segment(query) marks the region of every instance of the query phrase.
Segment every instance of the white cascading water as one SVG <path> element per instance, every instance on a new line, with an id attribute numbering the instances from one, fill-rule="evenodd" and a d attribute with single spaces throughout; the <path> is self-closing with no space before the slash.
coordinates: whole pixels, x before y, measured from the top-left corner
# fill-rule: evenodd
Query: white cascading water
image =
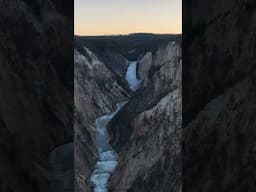
<path id="1" fill-rule="evenodd" d="M 110 176 L 110 175 L 114 170 L 117 164 L 118 160 L 118 156 L 109 143 L 109 137 L 107 129 L 107 125 L 110 121 L 115 115 L 127 102 L 127 101 L 116 104 L 118 105 L 117 106 L 117 110 L 109 114 L 101 116 L 96 119 L 96 130 L 97 128 L 96 137 L 96 145 L 99 155 L 99 159 L 96 164 L 94 171 L 92 174 L 91 178 L 91 182 L 93 183 L 95 192 L 106 192 L 108 191 L 107 186 L 108 180 Z"/>
<path id="2" fill-rule="evenodd" d="M 129 64 L 126 74 L 126 79 L 129 84 L 130 88 L 133 91 L 135 91 L 140 87 L 141 83 L 141 79 L 140 81 L 137 77 L 137 61 L 131 61 Z"/>
<path id="3" fill-rule="evenodd" d="M 111 174 L 115 169 L 117 165 L 118 161 L 118 155 L 114 150 L 109 143 L 109 137 L 107 129 L 107 125 L 111 120 L 118 112 L 128 101 L 124 101 L 124 102 L 119 103 L 118 102 L 116 111 L 112 112 L 112 113 L 101 116 L 97 118 L 95 122 L 96 126 L 96 145 L 99 155 L 99 159 L 96 164 L 95 168 L 92 174 L 90 179 L 94 187 L 94 192 L 107 192 L 108 190 L 108 180 Z M 140 86 L 141 82 L 141 80 L 137 79 L 137 72 L 136 74 L 137 66 L 137 62 L 135 61 L 131 61 L 127 69 L 126 75 L 126 79 L 132 91 L 136 91 Z"/>

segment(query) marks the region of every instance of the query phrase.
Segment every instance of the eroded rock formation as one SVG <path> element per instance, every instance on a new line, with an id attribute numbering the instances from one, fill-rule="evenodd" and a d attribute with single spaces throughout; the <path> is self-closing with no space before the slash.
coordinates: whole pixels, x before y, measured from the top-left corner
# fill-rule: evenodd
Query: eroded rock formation
<path id="1" fill-rule="evenodd" d="M 85 46 L 80 47 L 79 49 L 75 47 L 74 54 L 74 60 L 75 64 L 74 69 L 74 73 L 75 77 L 74 82 L 75 90 L 74 94 L 75 100 L 75 163 L 76 176 L 75 178 L 76 186 L 76 191 L 83 192 L 88 192 L 92 191 L 92 186 L 89 179 L 91 175 L 98 157 L 95 145 L 95 121 L 98 116 L 109 113 L 115 110 L 116 103 L 126 100 L 129 95 L 117 82 L 116 78 L 116 74 L 111 71 L 96 54 L 91 51 Z"/>
<path id="2" fill-rule="evenodd" d="M 119 152 L 120 156 L 119 163 L 110 181 L 110 191 L 120 192 L 129 191 L 138 191 L 142 192 L 157 191 L 181 191 L 181 148 L 180 144 L 181 140 L 181 71 L 182 67 L 181 60 L 181 48 L 179 42 L 172 42 L 159 48 L 158 52 L 152 53 L 147 53 L 138 63 L 138 73 L 143 81 L 142 87 L 132 96 L 127 104 L 113 120 L 109 127 L 110 132 L 112 136 L 112 144 Z"/>
<path id="3" fill-rule="evenodd" d="M 76 137 L 76 141 L 75 145 L 76 149 L 76 179 L 77 191 L 92 191 L 92 187 L 89 181 L 96 161 L 98 159 L 96 149 L 94 145 L 95 137 L 95 121 L 98 116 L 114 111 L 115 104 L 121 101 L 128 100 L 125 106 L 116 114 L 108 125 L 109 134 L 111 138 L 110 143 L 117 152 L 119 156 L 117 168 L 112 175 L 109 185 L 109 190 L 118 192 L 131 191 L 181 191 L 181 148 L 180 144 L 181 138 L 181 72 L 182 68 L 181 57 L 181 43 L 178 38 L 173 42 L 166 42 L 155 46 L 154 51 L 147 53 L 139 58 L 137 66 L 137 75 L 142 80 L 140 88 L 134 92 L 128 89 L 127 82 L 123 82 L 126 77 L 126 72 L 128 68 L 128 61 L 118 53 L 109 52 L 106 50 L 102 52 L 95 52 L 87 48 L 85 41 L 78 41 L 84 38 L 76 37 L 78 47 L 74 50 L 75 60 L 75 101 L 77 122 L 75 126 Z M 90 45 L 97 51 L 97 45 Z"/>

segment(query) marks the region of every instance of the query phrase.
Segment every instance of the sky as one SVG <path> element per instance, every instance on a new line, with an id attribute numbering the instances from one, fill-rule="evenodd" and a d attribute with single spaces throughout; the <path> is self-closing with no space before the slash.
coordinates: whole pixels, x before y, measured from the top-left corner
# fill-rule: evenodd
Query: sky
<path id="1" fill-rule="evenodd" d="M 74 8 L 75 16 L 75 35 L 113 35 L 135 33 L 141 32 L 163 34 L 180 34 L 182 31 L 182 0 L 74 0 L 75 4 Z"/>

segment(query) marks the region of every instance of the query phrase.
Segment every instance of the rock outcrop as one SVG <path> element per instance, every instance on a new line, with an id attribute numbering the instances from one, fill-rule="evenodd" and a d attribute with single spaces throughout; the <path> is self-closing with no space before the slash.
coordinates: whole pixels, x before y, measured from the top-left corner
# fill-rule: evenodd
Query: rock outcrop
<path id="1" fill-rule="evenodd" d="M 89 179 L 92 173 L 96 161 L 98 157 L 95 145 L 95 121 L 98 116 L 114 111 L 117 103 L 126 100 L 129 95 L 117 82 L 116 78 L 116 74 L 111 71 L 102 60 L 100 60 L 96 54 L 89 50 L 86 46 L 82 46 L 81 42 L 76 42 L 80 44 L 79 48 L 75 46 L 74 55 L 74 63 L 75 61 L 74 72 L 75 77 L 74 80 L 75 91 L 74 95 L 75 99 L 75 175 L 76 191 L 83 192 L 89 192 L 93 190 Z M 124 66 L 127 63 L 123 63 Z M 75 40 L 79 41 L 79 39 Z"/>
<path id="2" fill-rule="evenodd" d="M 181 191 L 181 148 L 180 144 L 181 138 L 181 72 L 182 68 L 181 61 L 181 51 L 180 42 L 173 42 L 161 47 L 154 53 L 148 53 L 138 61 L 138 73 L 143 82 L 142 86 L 130 99 L 124 108 L 118 113 L 109 126 L 109 130 L 111 135 L 111 143 L 118 152 L 120 157 L 118 165 L 110 180 L 110 191 L 118 192 L 133 191 L 147 192 L 154 191 Z"/>

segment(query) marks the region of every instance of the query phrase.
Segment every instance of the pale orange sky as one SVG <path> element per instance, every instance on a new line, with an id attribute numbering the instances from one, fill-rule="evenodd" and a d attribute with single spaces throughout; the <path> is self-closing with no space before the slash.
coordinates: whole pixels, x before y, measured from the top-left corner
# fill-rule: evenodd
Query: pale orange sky
<path id="1" fill-rule="evenodd" d="M 182 0 L 75 0 L 75 35 L 98 35 L 121 34 L 135 33 L 139 32 L 158 33 L 167 33 L 180 34 L 182 31 Z"/>

